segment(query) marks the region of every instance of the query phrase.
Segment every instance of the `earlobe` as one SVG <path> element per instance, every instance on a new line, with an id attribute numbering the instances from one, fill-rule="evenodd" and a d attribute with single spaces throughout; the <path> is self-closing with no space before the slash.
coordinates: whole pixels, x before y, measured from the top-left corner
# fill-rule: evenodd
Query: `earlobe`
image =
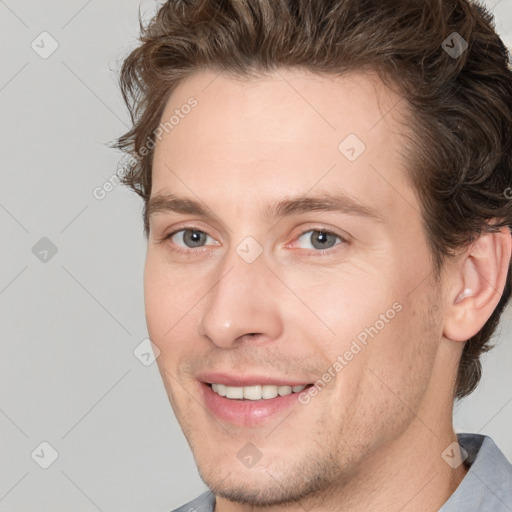
<path id="1" fill-rule="evenodd" d="M 456 267 L 457 274 L 454 285 L 448 298 L 449 305 L 445 319 L 444 336 L 454 341 L 466 341 L 476 334 L 483 326 L 497 306 L 504 289 L 511 258 L 512 240 L 508 227 L 503 227 L 499 231 L 491 233 L 487 232 L 480 236 L 463 255 Z"/>

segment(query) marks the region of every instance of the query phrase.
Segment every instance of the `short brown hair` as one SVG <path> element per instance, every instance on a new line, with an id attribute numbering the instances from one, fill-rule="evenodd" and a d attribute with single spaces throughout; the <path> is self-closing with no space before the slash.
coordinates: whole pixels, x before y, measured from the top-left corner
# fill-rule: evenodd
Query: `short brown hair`
<path id="1" fill-rule="evenodd" d="M 464 0 L 168 0 L 145 26 L 140 19 L 141 43 L 124 61 L 120 76 L 120 87 L 134 126 L 113 145 L 131 155 L 131 160 L 122 173 L 121 180 L 144 199 L 144 234 L 150 233 L 146 209 L 151 192 L 151 173 L 155 132 L 170 94 L 183 79 L 200 69 L 212 69 L 236 75 L 250 77 L 284 67 L 298 67 L 322 74 L 335 74 L 366 69 L 376 71 L 382 80 L 407 100 L 413 114 L 408 125 L 414 150 L 408 157 L 412 181 L 420 201 L 423 220 L 437 277 L 446 257 L 469 244 L 483 231 L 512 225 L 512 205 L 506 190 L 511 190 L 512 156 L 512 73 L 509 53 L 495 31 L 493 16 L 483 5 Z M 473 391 L 481 376 L 480 354 L 490 349 L 489 342 L 511 293 L 511 275 L 509 267 L 505 288 L 498 305 L 480 332 L 466 342 L 459 366 L 455 396 L 460 399 Z M 151 151 L 139 153 L 151 141 Z"/>

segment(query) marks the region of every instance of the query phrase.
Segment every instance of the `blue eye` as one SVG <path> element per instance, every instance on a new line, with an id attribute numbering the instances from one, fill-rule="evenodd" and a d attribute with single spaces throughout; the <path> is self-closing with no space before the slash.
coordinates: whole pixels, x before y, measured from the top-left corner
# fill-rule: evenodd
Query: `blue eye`
<path id="1" fill-rule="evenodd" d="M 298 237 L 298 241 L 306 237 L 306 240 L 310 243 L 313 250 L 324 250 L 329 249 L 340 244 L 336 243 L 336 239 L 340 239 L 340 243 L 344 242 L 343 238 L 335 233 L 330 232 L 325 230 L 317 230 L 313 229 L 305 232 Z M 309 250 L 311 247 L 308 247 Z"/>
<path id="2" fill-rule="evenodd" d="M 203 245 L 210 236 L 205 233 L 204 232 L 194 228 L 186 228 L 170 233 L 165 239 L 169 239 L 179 247 L 184 247 L 188 249 L 191 249 L 203 247 Z M 176 240 L 181 240 L 184 245 L 180 245 Z"/>

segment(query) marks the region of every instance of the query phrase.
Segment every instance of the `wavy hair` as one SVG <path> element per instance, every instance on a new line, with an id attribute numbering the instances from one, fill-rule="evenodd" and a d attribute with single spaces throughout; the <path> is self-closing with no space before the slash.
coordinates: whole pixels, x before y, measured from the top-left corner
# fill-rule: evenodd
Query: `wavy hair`
<path id="1" fill-rule="evenodd" d="M 155 133 L 170 94 L 183 79 L 200 69 L 213 69 L 237 76 L 257 76 L 282 67 L 300 67 L 314 72 L 339 75 L 352 70 L 370 69 L 408 102 L 412 115 L 407 124 L 413 144 L 408 159 L 411 181 L 420 200 L 422 218 L 437 278 L 446 258 L 470 244 L 483 232 L 512 224 L 512 202 L 506 191 L 512 184 L 512 73 L 510 55 L 495 30 L 493 16 L 483 5 L 467 0 L 169 0 L 162 5 L 154 17 L 144 26 L 139 13 L 140 43 L 124 60 L 119 79 L 121 90 L 132 120 L 133 127 L 118 139 L 114 146 L 131 156 L 120 179 L 144 199 L 144 233 L 149 234 L 146 206 L 151 192 L 152 159 Z M 489 342 L 511 293 L 511 275 L 509 267 L 505 288 L 498 305 L 482 329 L 465 343 L 455 385 L 455 396 L 459 399 L 474 391 L 481 376 L 480 355 L 492 347 Z"/>

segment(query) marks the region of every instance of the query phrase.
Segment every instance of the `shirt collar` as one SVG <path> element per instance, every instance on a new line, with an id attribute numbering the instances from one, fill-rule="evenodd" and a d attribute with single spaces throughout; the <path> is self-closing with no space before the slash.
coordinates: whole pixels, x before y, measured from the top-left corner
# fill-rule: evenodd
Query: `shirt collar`
<path id="1" fill-rule="evenodd" d="M 512 466 L 490 437 L 484 435 L 464 433 L 457 435 L 459 444 L 468 454 L 466 462 L 470 467 L 466 475 L 453 494 L 441 508 L 438 512 L 454 512 L 462 510 L 466 512 L 477 512 L 481 511 L 496 512 L 512 512 Z"/>

